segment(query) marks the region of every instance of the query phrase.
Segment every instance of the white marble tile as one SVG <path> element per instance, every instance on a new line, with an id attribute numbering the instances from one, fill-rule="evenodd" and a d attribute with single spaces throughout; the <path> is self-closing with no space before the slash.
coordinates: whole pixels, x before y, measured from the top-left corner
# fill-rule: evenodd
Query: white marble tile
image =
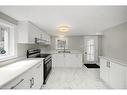
<path id="1" fill-rule="evenodd" d="M 99 69 L 88 69 L 84 67 L 80 68 L 54 68 L 51 73 L 46 84 L 46 85 L 43 86 L 42 89 L 106 89 L 109 87 L 105 87 L 107 86 L 100 80 L 99 73 Z"/>

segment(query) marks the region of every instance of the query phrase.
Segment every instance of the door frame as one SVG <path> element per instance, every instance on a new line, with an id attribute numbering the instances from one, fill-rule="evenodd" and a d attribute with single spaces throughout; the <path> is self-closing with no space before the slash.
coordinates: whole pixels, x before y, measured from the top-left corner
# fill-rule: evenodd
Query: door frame
<path id="1" fill-rule="evenodd" d="M 84 58 L 84 63 L 89 64 L 93 64 L 98 62 L 98 36 L 94 35 L 96 36 L 92 35 L 90 36 L 84 36 Z M 93 61 L 87 61 L 87 54 L 85 54 L 87 52 L 86 49 L 86 43 L 88 40 L 89 39 L 94 39 L 95 43 L 95 60 Z"/>

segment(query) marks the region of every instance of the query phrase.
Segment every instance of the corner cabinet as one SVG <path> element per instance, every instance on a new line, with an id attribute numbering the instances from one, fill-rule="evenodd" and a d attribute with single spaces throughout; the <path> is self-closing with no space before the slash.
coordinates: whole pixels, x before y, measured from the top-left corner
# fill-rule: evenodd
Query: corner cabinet
<path id="1" fill-rule="evenodd" d="M 38 38 L 46 41 L 45 44 L 50 44 L 50 36 L 45 32 L 40 29 L 31 22 L 29 21 L 19 21 L 18 24 L 18 43 L 34 44 L 35 44 L 35 38 Z"/>
<path id="2" fill-rule="evenodd" d="M 125 84 L 127 84 L 126 78 L 127 80 L 126 75 L 127 77 L 126 72 L 127 67 L 115 62 L 111 60 L 106 59 L 102 57 L 100 59 L 100 78 L 111 88 L 117 89 L 121 89 L 126 88 Z"/>
<path id="3" fill-rule="evenodd" d="M 2 89 L 40 89 L 42 85 L 43 81 L 43 77 L 42 68 L 43 67 L 42 64 L 43 66 L 42 62 L 41 62 L 37 64 L 33 67 L 24 73 L 8 83 L 1 88 Z"/>

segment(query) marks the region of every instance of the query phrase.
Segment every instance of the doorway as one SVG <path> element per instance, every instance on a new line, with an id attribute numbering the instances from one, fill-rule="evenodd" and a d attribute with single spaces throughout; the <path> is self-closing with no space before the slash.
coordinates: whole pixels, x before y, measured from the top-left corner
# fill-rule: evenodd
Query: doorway
<path id="1" fill-rule="evenodd" d="M 84 39 L 84 63 L 87 64 L 96 64 L 98 60 L 98 36 L 85 36 Z"/>

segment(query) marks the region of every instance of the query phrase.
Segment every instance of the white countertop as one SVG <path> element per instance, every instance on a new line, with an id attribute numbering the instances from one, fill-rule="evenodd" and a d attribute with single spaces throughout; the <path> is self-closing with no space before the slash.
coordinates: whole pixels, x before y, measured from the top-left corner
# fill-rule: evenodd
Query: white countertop
<path id="1" fill-rule="evenodd" d="M 100 58 L 105 58 L 103 59 L 110 60 L 112 62 L 125 66 L 127 66 L 127 62 L 126 61 L 122 61 L 114 58 L 104 56 L 100 56 Z"/>
<path id="2" fill-rule="evenodd" d="M 37 64 L 44 59 L 42 58 L 29 58 L 24 60 L 16 62 L 15 62 L 9 65 L 7 65 L 3 67 L 0 68 L 0 88 L 7 83 L 14 79 L 28 70 Z"/>
<path id="3" fill-rule="evenodd" d="M 50 54 L 82 54 L 84 53 L 78 50 L 66 50 L 72 52 L 70 53 L 58 53 L 58 51 L 64 51 L 62 50 L 53 50 L 51 51 L 45 52 L 40 52 L 43 53 L 47 54 L 45 53 Z"/>

